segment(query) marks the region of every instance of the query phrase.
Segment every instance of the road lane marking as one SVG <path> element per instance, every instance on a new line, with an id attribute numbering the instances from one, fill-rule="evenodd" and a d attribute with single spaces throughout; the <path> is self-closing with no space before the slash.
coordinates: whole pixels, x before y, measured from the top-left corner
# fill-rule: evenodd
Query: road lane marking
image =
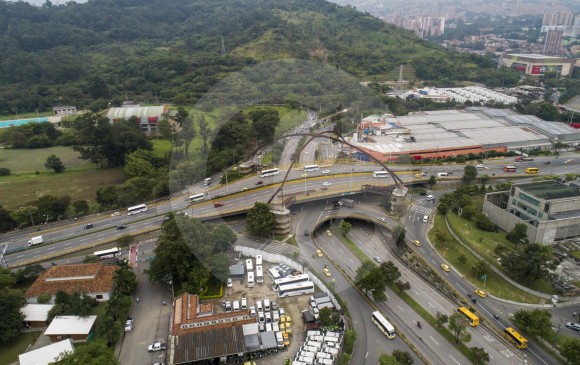
<path id="1" fill-rule="evenodd" d="M 400 312 L 404 312 L 403 308 L 398 305 L 396 306 L 402 311 Z"/>
<path id="2" fill-rule="evenodd" d="M 365 359 L 368 358 L 369 352 L 367 352 L 365 356 Z"/>
<path id="3" fill-rule="evenodd" d="M 453 358 L 453 356 L 449 355 L 458 365 L 461 365 L 458 361 Z"/>
<path id="4" fill-rule="evenodd" d="M 349 260 L 352 261 L 350 262 L 354 264 L 356 263 L 352 260 L 353 259 L 349 257 Z"/>
<path id="5" fill-rule="evenodd" d="M 437 264 L 435 260 L 433 259 L 430 260 L 435 264 Z"/>
<path id="6" fill-rule="evenodd" d="M 466 293 L 468 293 L 463 287 L 456 282 L 455 281 L 456 286 L 457 286 Z"/>
<path id="7" fill-rule="evenodd" d="M 414 292 L 418 295 L 420 295 L 420 293 L 413 289 Z"/>
<path id="8" fill-rule="evenodd" d="M 429 336 L 431 340 L 437 344 L 439 347 L 439 343 L 431 336 Z"/>

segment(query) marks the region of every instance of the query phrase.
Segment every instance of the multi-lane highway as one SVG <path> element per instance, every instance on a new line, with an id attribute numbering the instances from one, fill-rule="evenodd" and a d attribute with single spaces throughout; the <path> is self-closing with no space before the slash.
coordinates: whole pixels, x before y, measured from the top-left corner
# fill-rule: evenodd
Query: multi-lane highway
<path id="1" fill-rule="evenodd" d="M 78 248 L 93 249 L 101 242 L 110 241 L 124 234 L 145 231 L 161 224 L 164 214 L 173 210 L 182 211 L 191 216 L 212 215 L 218 216 L 222 211 L 251 207 L 255 201 L 267 201 L 286 172 L 281 171 L 279 175 L 263 178 L 253 176 L 222 186 L 211 188 L 207 199 L 222 202 L 222 207 L 216 209 L 210 200 L 191 206 L 187 195 L 207 191 L 201 187 L 191 187 L 188 192 L 169 201 L 149 207 L 148 212 L 133 216 L 104 214 L 90 218 L 95 228 L 84 230 L 86 220 L 75 222 L 71 221 L 39 232 L 35 231 L 12 232 L 3 236 L 1 241 L 10 245 L 6 259 L 9 265 L 14 266 Z M 298 169 L 290 172 L 291 181 L 286 184 L 283 194 L 318 196 L 331 198 L 338 191 L 356 191 L 361 184 L 392 184 L 392 179 L 373 179 L 371 171 L 378 169 L 375 165 L 336 165 L 328 168 L 330 175 L 323 174 L 323 168 L 304 177 L 304 172 Z M 355 352 L 356 363 L 375 363 L 379 355 L 384 352 L 385 346 L 395 348 L 406 346 L 396 341 L 386 341 L 378 335 L 378 330 L 370 321 L 369 314 L 372 308 L 341 274 L 336 272 L 333 279 L 338 291 L 354 307 L 351 312 L 354 322 L 362 325 L 359 339 L 364 345 Z M 431 354 L 436 360 L 432 363 L 462 363 L 461 354 L 454 354 L 428 325 L 419 331 L 414 326 L 415 317 L 411 309 L 391 295 L 388 302 L 379 306 L 383 312 L 398 318 L 397 325 L 423 353 Z M 316 235 L 315 239 L 328 248 L 329 256 L 352 278 L 360 262 L 352 255 L 348 254 L 335 237 Z M 519 164 L 521 170 L 525 167 L 539 167 L 543 173 L 547 167 L 552 173 L 561 175 L 578 171 L 578 161 L 567 162 L 565 157 L 558 158 L 538 158 L 534 161 Z M 310 216 L 302 219 L 296 228 L 304 255 L 309 258 L 315 247 L 306 237 L 299 237 L 305 228 L 315 226 L 326 214 L 321 207 L 304 209 Z M 409 238 L 426 242 L 424 225 L 417 224 L 415 215 L 425 213 L 415 210 L 405 221 Z M 515 164 L 506 160 L 487 162 L 479 174 L 511 176 L 503 173 L 503 165 Z M 427 175 L 434 175 L 438 172 L 454 171 L 453 177 L 461 177 L 464 166 L 422 166 L 423 170 L 430 168 Z M 550 358 L 531 343 L 528 361 L 539 364 L 552 364 Z M 479 312 L 488 314 L 488 320 L 493 321 L 492 315 L 499 312 L 492 299 L 478 301 Z M 361 246 L 371 254 L 375 249 L 383 259 L 388 257 L 388 252 L 378 246 L 372 246 L 374 241 L 360 239 Z M 452 270 L 445 278 L 460 291 L 467 293 L 470 289 L 462 287 L 460 277 Z M 396 167 L 405 183 L 418 180 L 410 167 Z M 423 245 L 421 253 L 425 258 L 439 264 L 441 260 L 429 245 Z M 40 234 L 44 236 L 47 244 L 27 248 L 27 242 L 29 238 Z M 449 309 L 449 305 L 434 299 L 434 302 L 423 303 L 430 307 Z M 490 352 L 499 359 L 502 355 L 507 359 L 501 348 L 490 347 Z M 432 209 L 430 204 L 420 203 L 416 206 Z M 127 225 L 126 229 L 116 229 L 121 225 Z M 435 298 L 437 294 L 428 294 L 429 298 Z M 314 263 L 320 266 L 323 260 Z M 487 340 L 486 333 L 480 335 Z M 420 285 L 415 277 L 415 285 Z M 231 195 L 225 197 L 227 190 Z M 320 205 L 327 206 L 325 201 Z M 264 182 L 257 186 L 258 181 Z"/>

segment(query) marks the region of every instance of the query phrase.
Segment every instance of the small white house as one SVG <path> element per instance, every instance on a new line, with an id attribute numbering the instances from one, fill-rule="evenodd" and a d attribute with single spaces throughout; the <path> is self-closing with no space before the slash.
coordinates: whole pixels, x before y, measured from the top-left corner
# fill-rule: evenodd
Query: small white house
<path id="1" fill-rule="evenodd" d="M 61 354 L 74 352 L 74 350 L 70 339 L 66 339 L 40 348 L 29 352 L 24 353 L 19 356 L 19 365 L 47 365 L 52 362 L 56 361 L 61 355 Z"/>
<path id="2" fill-rule="evenodd" d="M 74 342 L 86 342 L 93 328 L 97 315 L 83 317 L 75 316 L 56 316 L 50 324 L 45 333 L 50 339 L 52 343 L 66 339 L 70 339 Z"/>

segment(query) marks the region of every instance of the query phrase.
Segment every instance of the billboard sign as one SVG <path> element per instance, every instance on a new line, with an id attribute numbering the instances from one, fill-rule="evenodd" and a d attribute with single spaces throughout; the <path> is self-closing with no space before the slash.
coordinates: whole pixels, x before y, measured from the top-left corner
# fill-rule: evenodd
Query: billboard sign
<path id="1" fill-rule="evenodd" d="M 552 72 L 561 73 L 562 71 L 562 66 L 560 65 L 532 65 L 531 71 L 531 75 L 542 75 L 546 73 L 547 72 Z"/>

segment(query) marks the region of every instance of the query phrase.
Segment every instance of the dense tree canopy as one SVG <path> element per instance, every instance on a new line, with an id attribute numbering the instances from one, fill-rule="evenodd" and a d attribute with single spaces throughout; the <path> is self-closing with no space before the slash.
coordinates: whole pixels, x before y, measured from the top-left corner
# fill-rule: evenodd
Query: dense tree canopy
<path id="1" fill-rule="evenodd" d="M 275 217 L 266 203 L 256 202 L 254 206 L 248 211 L 246 223 L 249 231 L 254 234 L 266 237 L 270 235 L 275 224 Z"/>
<path id="2" fill-rule="evenodd" d="M 90 365 L 100 365 L 104 364 L 111 365 L 119 365 L 120 363 L 116 358 L 112 349 L 107 348 L 106 344 L 99 341 L 94 341 L 86 344 L 86 345 L 77 347 L 73 353 L 64 354 L 60 356 L 58 361 L 50 363 L 52 365 L 75 365 L 79 364 Z"/>
<path id="3" fill-rule="evenodd" d="M 91 1 L 81 4 L 71 1 L 65 5 L 36 7 L 24 2 L 0 2 L 0 14 L 11 14 L 0 19 L 4 36 L 0 41 L 0 52 L 4 55 L 0 67 L 0 115 L 26 111 L 45 110 L 58 103 L 89 107 L 95 111 L 106 108 L 109 102 L 119 106 L 125 99 L 153 101 L 157 98 L 178 104 L 193 103 L 227 73 L 260 61 L 287 58 L 300 58 L 326 62 L 357 76 L 383 75 L 406 63 L 412 64 L 418 77 L 452 86 L 452 80 L 467 79 L 478 82 L 502 82 L 507 87 L 519 78 L 515 70 L 507 69 L 498 70 L 479 56 L 455 54 L 436 45 L 423 41 L 412 34 L 354 9 L 319 0 L 265 1 L 226 1 L 218 3 L 199 0 L 146 0 L 138 1 Z M 312 77 L 308 92 L 321 87 L 320 80 Z M 225 54 L 221 54 L 221 36 L 224 40 Z M 260 89 L 243 91 L 260 95 Z"/>

